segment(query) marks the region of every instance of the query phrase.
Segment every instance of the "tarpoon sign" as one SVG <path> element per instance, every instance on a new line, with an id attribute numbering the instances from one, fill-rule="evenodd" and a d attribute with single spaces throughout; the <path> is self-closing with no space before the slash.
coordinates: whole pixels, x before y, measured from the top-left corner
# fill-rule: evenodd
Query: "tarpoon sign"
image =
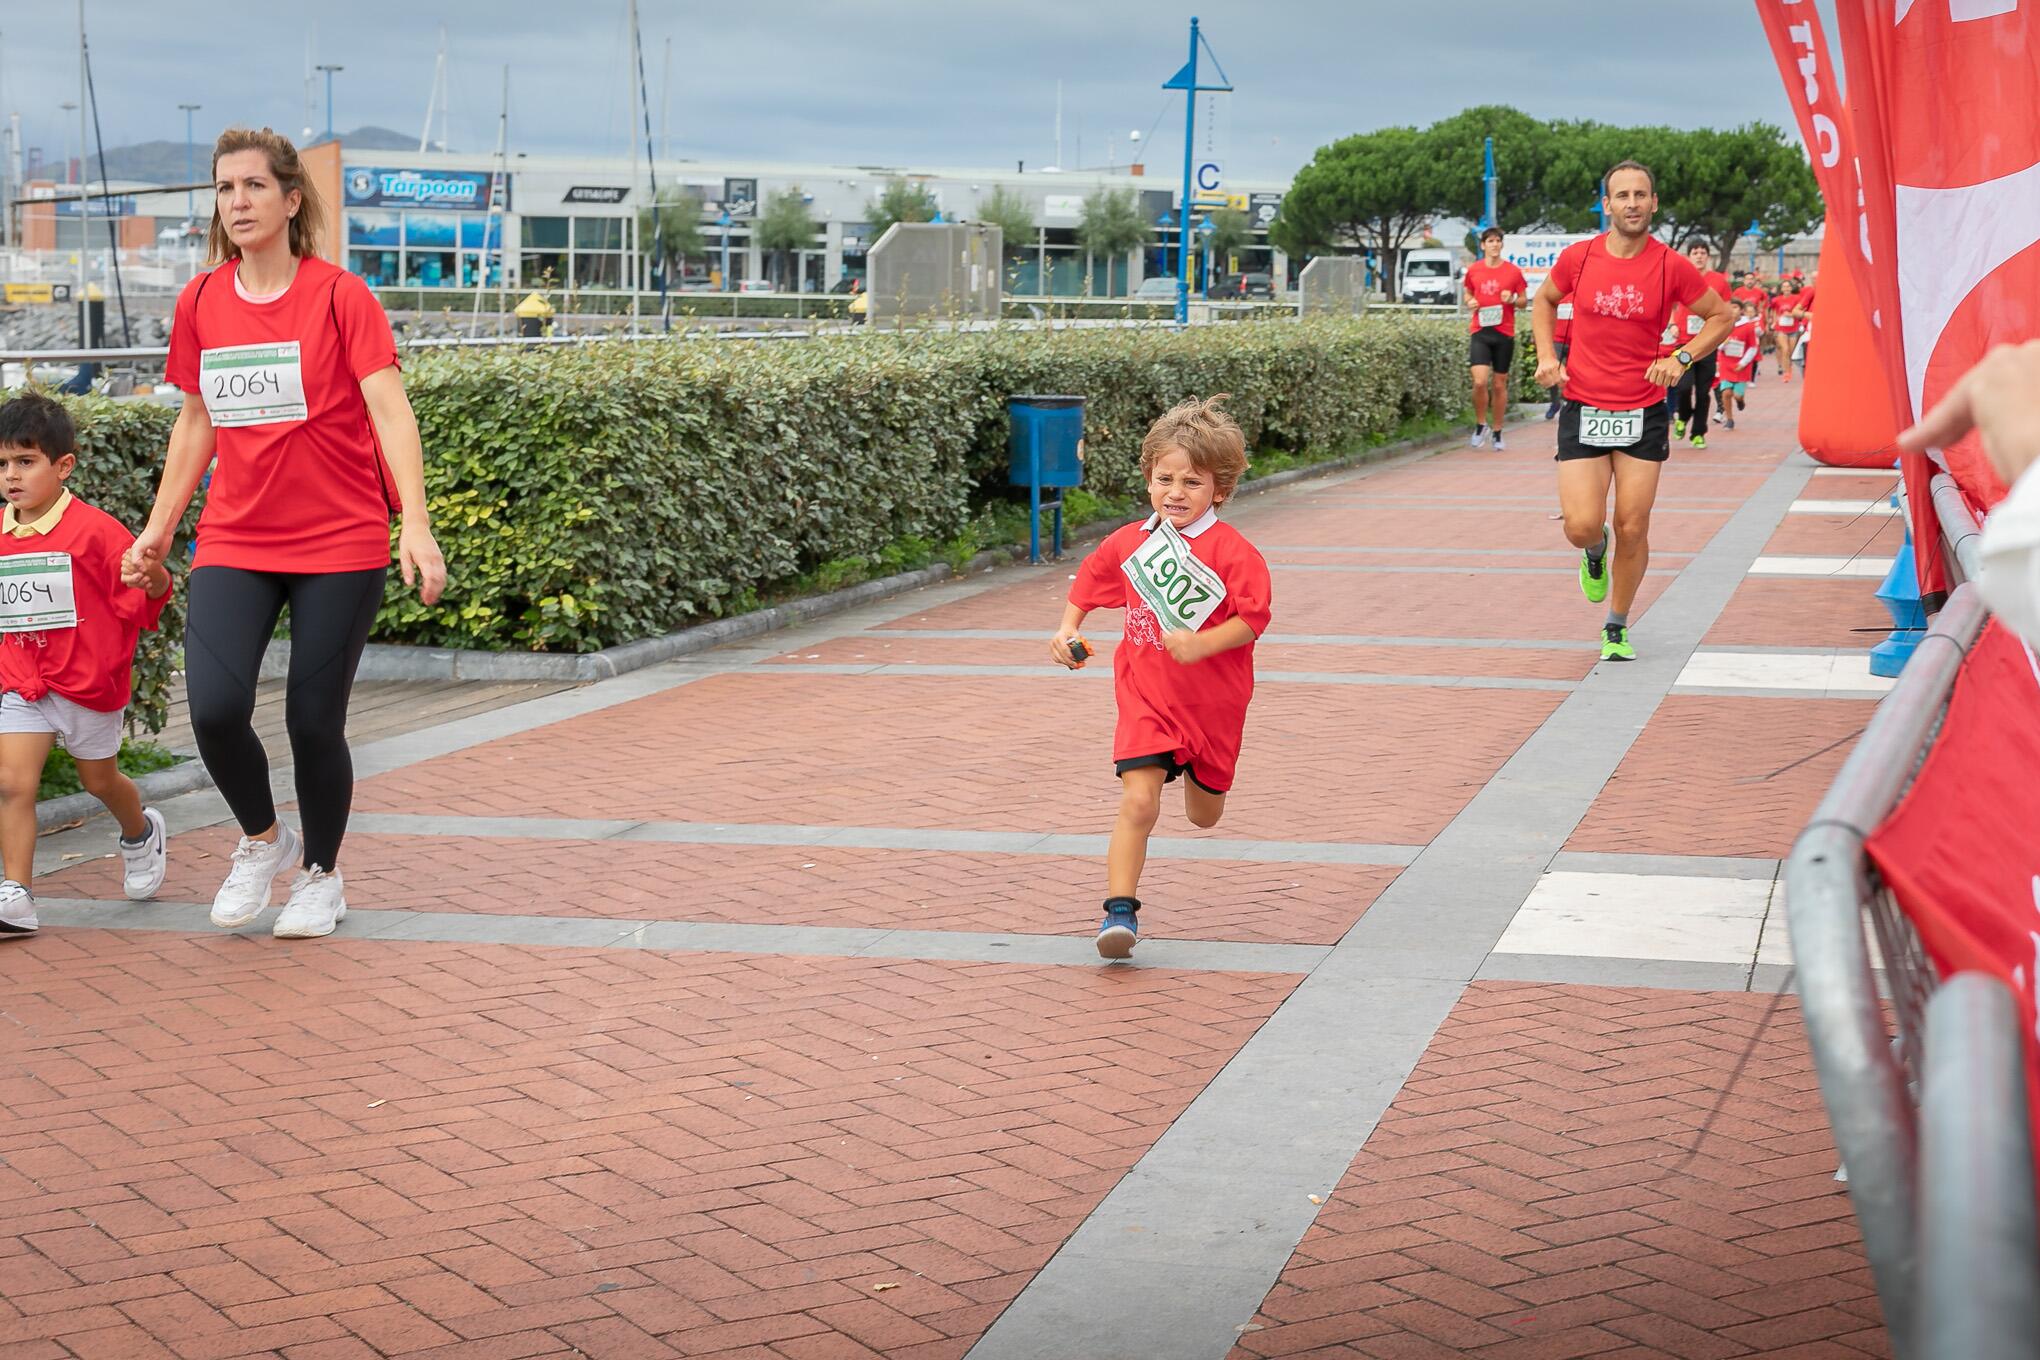
<path id="1" fill-rule="evenodd" d="M 407 207 L 443 210 L 489 211 L 490 172 L 434 171 L 356 167 L 344 172 L 345 203 L 351 207 Z M 497 205 L 498 211 L 509 208 L 509 176 L 504 176 L 503 201 Z"/>

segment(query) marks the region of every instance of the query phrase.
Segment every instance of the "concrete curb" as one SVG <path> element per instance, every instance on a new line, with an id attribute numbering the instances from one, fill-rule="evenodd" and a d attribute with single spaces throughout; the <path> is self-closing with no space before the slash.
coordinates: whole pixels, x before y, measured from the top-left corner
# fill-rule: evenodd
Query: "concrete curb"
<path id="1" fill-rule="evenodd" d="M 212 782 L 201 761 L 191 758 L 176 766 L 139 775 L 134 779 L 145 805 L 155 805 L 174 797 L 211 786 Z M 80 792 L 37 803 L 38 835 L 101 815 L 103 807 L 92 794 Z"/>
<path id="2" fill-rule="evenodd" d="M 982 551 L 967 562 L 960 573 L 941 563 L 650 638 L 577 655 L 445 649 L 371 643 L 364 652 L 357 680 L 432 680 L 593 682 L 800 624 L 963 575 L 972 575 L 1020 560 L 1026 549 L 1018 545 Z M 1427 436 L 1364 450 L 1305 467 L 1289 469 L 1241 485 L 1241 494 L 1257 494 L 1406 454 L 1444 446 L 1459 435 Z M 289 640 L 273 641 L 263 661 L 261 679 L 281 679 L 288 673 Z M 1065 542 L 1072 545 L 1097 541 L 1119 525 L 1106 519 L 1069 532 Z M 1521 413 L 1512 424 L 1536 417 Z"/>

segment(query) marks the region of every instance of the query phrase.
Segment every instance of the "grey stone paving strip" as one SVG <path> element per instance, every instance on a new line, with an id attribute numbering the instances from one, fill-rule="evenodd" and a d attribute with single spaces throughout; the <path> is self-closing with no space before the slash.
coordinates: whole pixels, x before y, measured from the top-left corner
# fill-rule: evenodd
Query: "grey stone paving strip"
<path id="1" fill-rule="evenodd" d="M 1429 548 L 1404 546 L 1359 548 L 1342 546 L 1258 544 L 1264 555 L 1272 553 L 1321 554 L 1459 556 L 1478 557 L 1495 556 L 1546 557 L 1573 562 L 1578 560 L 1578 549 L 1510 548 Z M 1661 559 L 1694 557 L 1695 553 L 1686 551 L 1672 552 L 1652 549 L 1653 564 Z"/>
<path id="2" fill-rule="evenodd" d="M 715 823 L 594 819 L 437 816 L 362 812 L 351 819 L 350 831 L 365 834 L 571 840 L 623 840 L 689 844 L 769 845 L 1094 857 L 1104 855 L 1108 837 L 1101 835 L 826 825 Z M 1277 863 L 1313 863 L 1400 866 L 1411 862 L 1423 847 L 1411 845 L 1346 842 L 1295 842 L 1213 837 L 1159 837 L 1150 841 L 1150 858 Z"/>
<path id="3" fill-rule="evenodd" d="M 1565 700 L 1448 826 L 1389 887 L 1093 1212 L 969 1353 L 970 1360 L 1129 1360 L 1225 1356 L 1270 1289 L 1316 1214 L 1309 1193 L 1329 1194 L 1520 906 L 1607 782 L 1809 477 L 1804 466 L 1774 470 L 1638 623 L 1638 661 L 1602 668 Z"/>
<path id="4" fill-rule="evenodd" d="M 1852 688 L 1833 686 L 1821 688 L 1745 687 L 1698 685 L 1677 685 L 1672 692 L 1685 696 L 1703 696 L 1752 698 L 1881 700 L 1888 691 L 1884 689 Z"/>
<path id="5" fill-rule="evenodd" d="M 1631 988 L 1664 989 L 1722 992 L 1751 990 L 1776 993 L 1787 989 L 1789 969 L 1761 965 L 1755 978 L 1749 964 L 1576 956 L 1495 953 L 1488 956 L 1476 976 L 1480 979 Z"/>
<path id="6" fill-rule="evenodd" d="M 1554 575 L 1573 576 L 1578 572 L 1576 566 L 1539 566 L 1533 567 L 1460 565 L 1411 565 L 1274 563 L 1278 571 L 1294 572 L 1369 574 L 1533 576 L 1538 575 Z"/>
<path id="7" fill-rule="evenodd" d="M 1729 878 L 1759 881 L 1775 881 L 1782 861 L 1770 858 L 1657 855 L 1593 852 L 1561 851 L 1551 861 L 1549 871 L 1639 874 L 1643 875 Z"/>
<path id="8" fill-rule="evenodd" d="M 633 948 L 683 952 L 725 952 L 836 957 L 1097 966 L 1096 946 L 1090 936 L 803 926 L 420 911 L 351 908 L 332 938 L 590 948 Z M 221 932 L 207 920 L 208 904 L 44 898 L 37 903 L 44 928 L 77 928 L 266 936 L 274 921 L 273 912 L 237 932 Z M 1143 942 L 1144 965 L 1187 970 L 1298 974 L 1307 972 L 1330 952 L 1327 946 L 1250 942 L 1152 939 Z"/>
<path id="9" fill-rule="evenodd" d="M 1585 651 L 1580 639 L 1463 638 L 1447 636 L 1408 636 L 1353 634 L 1293 634 L 1276 632 L 1259 639 L 1259 645 L 1386 646 L 1493 649 Z M 1046 640 L 1048 633 L 1029 630 L 881 628 L 855 634 L 860 639 L 890 640 L 909 639 L 983 640 Z M 1805 650 L 1791 647 L 1745 648 L 1736 650 L 1805 654 Z M 1639 618 L 1637 627 L 1643 627 L 1648 615 Z M 789 655 L 794 648 L 775 655 Z"/>
<path id="10" fill-rule="evenodd" d="M 1352 672 L 1255 671 L 1255 683 L 1379 686 L 1383 685 L 1498 689 L 1521 689 L 1570 691 L 1577 687 L 1577 681 L 1522 677 L 1384 674 Z M 864 663 L 800 663 L 760 668 L 755 674 L 782 676 L 792 675 L 885 676 L 915 675 L 1033 678 L 1065 683 L 1070 674 L 1046 662 L 1035 666 L 898 662 Z M 1112 671 L 1099 666 L 1078 672 L 1076 679 L 1110 682 Z"/>

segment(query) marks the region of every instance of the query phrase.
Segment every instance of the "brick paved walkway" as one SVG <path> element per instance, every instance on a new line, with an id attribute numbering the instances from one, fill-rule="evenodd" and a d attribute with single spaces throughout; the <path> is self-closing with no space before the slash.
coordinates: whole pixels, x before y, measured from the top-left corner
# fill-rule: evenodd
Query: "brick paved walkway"
<path id="1" fill-rule="evenodd" d="M 0 947 L 0 1358 L 710 1356 L 739 1360 L 1319 1356 L 1849 1356 L 1887 1353 L 1791 1002 L 1776 861 L 1868 714 L 1875 579 L 1750 573 L 1895 552 L 1895 520 L 1789 508 L 1796 501 L 1868 503 L 1891 478 L 1818 476 L 1790 447 L 1796 391 L 1765 381 L 1742 428 L 1669 464 L 1630 667 L 1595 665 L 1598 612 L 1580 600 L 1551 509 L 1550 426 L 1522 426 L 1506 454 L 1454 448 L 1243 500 L 1233 517 L 1275 563 L 1277 608 L 1228 821 L 1198 833 L 1170 808 L 1146 882 L 1140 964 L 1100 967 L 1088 946 L 1112 809 L 1110 680 L 1041 664 L 1071 564 L 957 582 L 727 651 L 364 745 L 357 825 L 342 860 L 354 913 L 331 941 L 285 943 L 203 921 L 233 835 L 213 794 L 172 803 L 173 871 L 159 904 L 125 905 L 99 824 L 43 842 L 44 933 Z M 1086 630 L 1108 652 L 1118 627 L 1108 613 Z"/>

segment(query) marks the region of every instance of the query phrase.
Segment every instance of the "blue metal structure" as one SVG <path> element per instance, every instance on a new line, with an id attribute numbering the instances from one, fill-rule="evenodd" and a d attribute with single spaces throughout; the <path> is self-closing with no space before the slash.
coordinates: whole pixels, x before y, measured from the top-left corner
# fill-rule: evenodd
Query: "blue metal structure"
<path id="1" fill-rule="evenodd" d="M 1063 547 L 1063 489 L 1082 485 L 1084 397 L 1072 395 L 1014 395 L 1008 398 L 1009 422 L 1009 482 L 1029 487 L 1029 562 L 1041 562 L 1040 519 L 1043 508 L 1053 510 L 1053 556 L 1060 559 Z M 1043 496 L 1044 487 L 1052 491 L 1052 497 Z"/>
<path id="2" fill-rule="evenodd" d="M 1187 238 L 1189 218 L 1194 197 L 1192 183 L 1194 147 L 1195 95 L 1199 92 L 1229 92 L 1233 89 L 1213 53 L 1212 62 L 1222 84 L 1199 85 L 1197 73 L 1200 45 L 1208 54 L 1210 46 L 1201 38 L 1198 18 L 1193 16 L 1190 21 L 1188 61 L 1162 88 L 1166 90 L 1183 90 L 1186 101 L 1182 189 L 1179 213 L 1184 226 L 1179 235 L 1176 324 L 1187 325 L 1190 288 L 1190 252 Z"/>
<path id="3" fill-rule="evenodd" d="M 1496 200 L 1498 179 L 1494 155 L 1494 139 L 1490 135 L 1484 139 L 1484 213 L 1479 229 L 1484 232 L 1487 228 L 1496 225 Z"/>

